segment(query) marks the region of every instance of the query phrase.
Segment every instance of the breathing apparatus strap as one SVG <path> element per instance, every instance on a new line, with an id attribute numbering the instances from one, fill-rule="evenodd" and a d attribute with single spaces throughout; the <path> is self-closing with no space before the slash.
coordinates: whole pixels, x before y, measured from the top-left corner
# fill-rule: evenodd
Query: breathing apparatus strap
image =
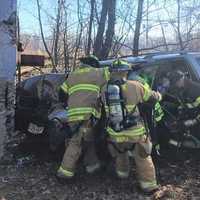
<path id="1" fill-rule="evenodd" d="M 109 145 L 110 143 L 116 151 L 121 154 L 127 152 L 127 151 L 131 151 L 134 150 L 135 144 L 134 142 L 131 146 L 132 147 L 127 148 L 123 148 L 123 150 L 119 149 L 116 144 L 117 143 L 111 142 L 113 141 L 108 141 Z"/>

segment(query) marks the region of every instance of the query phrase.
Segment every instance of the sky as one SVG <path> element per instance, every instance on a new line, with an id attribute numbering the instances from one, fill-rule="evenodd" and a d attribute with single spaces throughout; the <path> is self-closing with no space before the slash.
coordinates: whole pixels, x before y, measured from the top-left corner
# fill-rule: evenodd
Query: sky
<path id="1" fill-rule="evenodd" d="M 18 9 L 20 21 L 20 29 L 21 33 L 27 33 L 35 35 L 40 35 L 39 22 L 38 24 L 37 14 L 38 16 L 37 9 L 36 0 L 18 0 Z M 47 16 L 54 14 L 56 11 L 55 4 L 56 0 L 40 0 L 42 9 L 41 12 L 44 32 L 46 36 L 50 35 L 52 30 L 50 26 L 49 26 L 51 18 Z M 77 21 L 76 16 L 77 16 L 76 11 L 76 0 L 65 0 L 70 4 L 70 8 L 69 10 L 71 14 L 70 15 L 69 20 L 71 24 L 72 24 Z M 174 5 L 175 0 L 167 0 L 167 5 L 169 9 L 170 18 L 172 16 L 176 16 L 177 9 L 175 3 Z M 153 18 L 154 20 L 158 18 L 158 15 L 162 20 L 169 17 L 166 12 L 163 12 L 162 10 L 155 13 L 154 15 L 155 11 L 149 18 L 149 19 Z M 157 26 L 149 32 L 149 35 L 153 37 L 158 37 L 162 35 L 161 30 L 159 26 Z M 172 34 L 173 31 L 171 25 L 170 27 L 169 25 L 165 27 L 166 31 L 165 33 L 167 37 L 173 37 Z M 157 0 L 158 3 L 150 9 L 154 10 L 158 9 L 164 1 L 165 0 Z M 118 29 L 119 30 L 122 23 L 119 19 L 116 25 L 116 33 Z M 122 3 L 121 6 L 126 5 L 122 2 L 128 2 L 128 0 L 123 0 L 119 1 L 120 0 L 116 1 Z M 191 1 L 197 1 L 195 0 L 183 0 L 181 1 L 185 1 L 189 6 Z M 145 28 L 145 17 L 143 23 L 141 30 L 142 32 Z M 86 0 L 80 0 L 80 3 L 83 5 Z M 133 36 L 134 32 L 130 33 L 130 37 Z M 136 12 L 136 7 L 134 8 L 134 15 Z M 138 2 L 133 0 L 129 0 L 129 1 L 134 2 Z M 84 12 L 87 12 L 87 9 L 85 9 Z M 147 0 L 144 1 L 147 2 Z"/>
<path id="2" fill-rule="evenodd" d="M 39 35 L 40 33 L 39 25 L 37 15 L 38 15 L 37 8 L 36 0 L 18 0 L 18 11 L 20 22 L 20 28 L 22 33 L 27 33 Z M 48 13 L 54 13 L 55 9 L 55 0 L 42 0 L 41 7 L 44 8 L 48 9 Z M 49 18 L 45 15 L 43 8 L 42 11 L 41 12 L 43 24 L 45 32 L 48 32 L 49 22 Z"/>
<path id="3" fill-rule="evenodd" d="M 18 0 L 18 10 L 20 22 L 20 29 L 21 33 L 26 33 L 38 35 L 40 34 L 39 24 L 37 18 L 38 13 L 37 12 L 37 7 L 36 0 Z M 41 10 L 43 26 L 45 34 L 46 35 L 48 35 L 48 32 L 50 32 L 49 26 L 50 22 L 49 23 L 50 17 L 49 19 L 48 14 L 52 15 L 52 13 L 55 13 L 55 4 L 56 0 L 40 0 L 42 8 L 45 8 L 46 11 L 44 11 L 44 9 Z M 66 1 L 70 3 L 71 13 L 72 13 L 70 17 L 71 17 L 71 21 L 77 21 L 74 19 L 76 16 L 76 1 L 68 0 Z M 152 34 L 156 34 L 160 35 L 159 30 L 157 30 Z M 117 30 L 119 26 L 120 28 L 120 24 L 116 24 L 116 28 Z M 81 3 L 85 1 L 80 0 Z M 161 1 L 163 0 L 159 0 Z"/>

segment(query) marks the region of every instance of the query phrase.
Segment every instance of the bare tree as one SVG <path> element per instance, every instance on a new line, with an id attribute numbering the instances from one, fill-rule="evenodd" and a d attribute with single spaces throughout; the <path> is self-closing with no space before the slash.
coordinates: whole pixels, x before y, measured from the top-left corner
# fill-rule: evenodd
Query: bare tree
<path id="1" fill-rule="evenodd" d="M 94 53 L 97 57 L 101 58 L 105 58 L 108 56 L 111 49 L 113 43 L 113 39 L 114 33 L 115 24 L 116 16 L 115 18 L 116 4 L 116 0 L 112 0 L 108 1 L 107 0 L 103 0 L 102 5 L 101 15 L 99 24 L 95 41 L 94 46 Z M 106 20 L 107 22 L 107 29 L 105 34 L 105 38 L 104 39 L 104 34 L 106 26 Z M 105 19 L 109 18 L 108 19 L 108 20 Z"/>
<path id="2" fill-rule="evenodd" d="M 108 26 L 107 28 L 105 42 L 104 40 L 103 46 L 101 50 L 101 58 L 105 58 L 108 57 L 110 51 L 113 43 L 113 39 L 115 26 L 115 19 L 116 21 L 115 14 L 116 4 L 116 0 L 112 0 L 108 1 Z"/>
<path id="3" fill-rule="evenodd" d="M 74 58 L 73 65 L 73 69 L 76 65 L 76 62 L 78 54 L 79 46 L 80 48 L 81 41 L 83 30 L 83 21 L 81 11 L 80 4 L 80 0 L 77 0 L 77 14 L 79 23 L 77 29 L 77 34 L 75 46 Z"/>
<path id="4" fill-rule="evenodd" d="M 89 31 L 88 29 L 88 38 L 86 51 L 86 55 L 89 55 L 90 54 L 91 46 L 92 40 L 91 42 L 92 27 L 93 22 L 94 18 L 95 1 L 96 0 L 90 0 L 91 11 L 90 12 L 89 29 L 88 27 Z"/>
<path id="5" fill-rule="evenodd" d="M 184 48 L 181 34 L 180 25 L 180 21 L 181 17 L 180 13 L 181 9 L 180 0 L 176 0 L 177 4 L 177 32 L 180 48 L 180 50 L 183 50 Z"/>
<path id="6" fill-rule="evenodd" d="M 162 33 L 162 35 L 164 43 L 166 50 L 166 51 L 170 51 L 169 50 L 167 43 L 167 40 L 165 35 L 165 31 L 162 23 L 158 15 L 158 21 L 159 21 Z"/>
<path id="7" fill-rule="evenodd" d="M 144 0 L 138 0 L 138 4 L 137 15 L 136 22 L 135 31 L 133 43 L 133 52 L 132 50 L 133 55 L 136 55 L 134 56 L 138 55 L 139 44 L 140 30 L 142 19 L 143 6 Z"/>
<path id="8" fill-rule="evenodd" d="M 58 47 L 60 32 L 60 28 L 62 20 L 62 6 L 64 3 L 64 1 L 62 0 L 58 0 L 57 7 L 56 22 L 56 24 L 54 32 L 55 36 L 54 41 L 54 46 L 53 50 L 54 54 L 54 66 L 53 71 L 57 72 L 56 71 L 56 68 L 58 64 Z"/>
<path id="9" fill-rule="evenodd" d="M 94 44 L 94 53 L 97 57 L 101 57 L 101 51 L 103 44 L 103 39 L 106 23 L 107 14 L 108 10 L 108 2 L 107 0 L 103 0 L 102 2 L 102 6 L 101 15 L 99 23 L 97 32 Z"/>
<path id="10" fill-rule="evenodd" d="M 51 60 L 53 67 L 54 70 L 55 68 L 53 57 L 50 51 L 46 42 L 43 30 L 43 27 L 41 17 L 41 8 L 39 0 L 37 0 L 38 17 L 40 29 L 42 40 L 46 51 L 48 55 Z"/>

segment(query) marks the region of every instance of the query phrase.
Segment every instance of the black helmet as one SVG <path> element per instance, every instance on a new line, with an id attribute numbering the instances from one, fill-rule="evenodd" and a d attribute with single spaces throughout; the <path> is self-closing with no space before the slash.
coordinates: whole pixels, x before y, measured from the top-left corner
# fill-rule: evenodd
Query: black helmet
<path id="1" fill-rule="evenodd" d="M 120 59 L 118 59 L 114 61 L 111 66 L 111 71 L 113 72 L 117 72 L 130 71 L 131 69 L 131 68 L 128 62 Z"/>
<path id="2" fill-rule="evenodd" d="M 175 83 L 179 80 L 185 77 L 185 75 L 182 71 L 178 70 L 174 71 L 172 71 L 172 72 L 168 74 L 168 79 L 169 79 L 171 83 Z"/>
<path id="3" fill-rule="evenodd" d="M 93 67 L 98 68 L 100 67 L 99 60 L 96 56 L 92 55 L 88 55 L 90 56 L 83 57 L 79 59 L 83 64 L 89 65 Z"/>

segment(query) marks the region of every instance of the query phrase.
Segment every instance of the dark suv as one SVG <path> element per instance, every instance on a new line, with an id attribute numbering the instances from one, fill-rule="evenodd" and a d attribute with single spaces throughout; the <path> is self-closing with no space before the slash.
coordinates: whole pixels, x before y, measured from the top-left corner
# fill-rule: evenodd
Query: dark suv
<path id="1" fill-rule="evenodd" d="M 46 74 L 42 75 L 36 76 L 26 79 L 17 85 L 16 104 L 16 121 L 15 125 L 17 130 L 20 130 L 26 133 L 36 135 L 40 135 L 45 134 L 48 122 L 48 115 L 54 103 L 58 101 L 58 88 L 64 80 L 66 76 L 65 74 Z"/>
<path id="2" fill-rule="evenodd" d="M 36 76 L 23 81 L 21 85 L 17 89 L 16 124 L 16 128 L 32 134 L 44 134 L 46 129 L 46 125 L 48 121 L 48 116 L 49 110 L 54 102 L 54 99 L 58 98 L 57 87 L 62 83 L 66 76 L 67 75 L 61 74 L 46 74 L 44 75 Z M 152 53 L 135 57 L 131 56 L 123 57 L 123 59 L 128 61 L 132 65 L 133 71 L 129 75 L 129 79 L 135 79 L 135 75 L 145 75 L 151 78 L 151 86 L 154 90 L 158 90 L 162 92 L 165 88 L 166 77 L 168 73 L 174 70 L 180 70 L 187 74 L 188 78 L 189 78 L 195 81 L 200 82 L 200 52 L 182 52 L 169 52 L 159 53 L 161 52 Z M 174 118 L 171 120 L 171 111 L 167 108 L 165 113 L 167 117 L 165 118 L 167 127 L 164 128 L 171 134 L 169 138 L 173 138 L 176 142 L 176 137 L 178 134 L 179 130 L 174 131 L 174 126 L 172 130 L 169 124 L 177 118 L 176 113 L 172 113 Z M 108 59 L 110 60 L 100 61 L 101 67 L 110 66 L 114 59 Z M 162 103 L 163 109 L 167 102 L 164 100 Z M 174 96 L 177 95 L 172 92 L 168 95 Z"/>

